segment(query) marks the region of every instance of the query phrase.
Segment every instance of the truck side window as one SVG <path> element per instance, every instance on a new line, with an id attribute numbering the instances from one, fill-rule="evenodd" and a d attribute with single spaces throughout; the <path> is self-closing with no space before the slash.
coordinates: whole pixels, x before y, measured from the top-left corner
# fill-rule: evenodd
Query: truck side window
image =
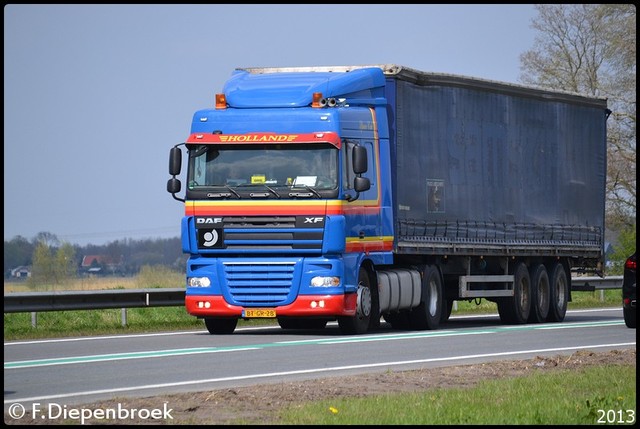
<path id="1" fill-rule="evenodd" d="M 343 143 L 344 156 L 343 157 L 343 183 L 344 189 L 353 189 L 353 182 L 355 175 L 353 171 L 352 165 L 352 154 L 353 148 L 358 142 L 354 140 L 344 140 Z"/>

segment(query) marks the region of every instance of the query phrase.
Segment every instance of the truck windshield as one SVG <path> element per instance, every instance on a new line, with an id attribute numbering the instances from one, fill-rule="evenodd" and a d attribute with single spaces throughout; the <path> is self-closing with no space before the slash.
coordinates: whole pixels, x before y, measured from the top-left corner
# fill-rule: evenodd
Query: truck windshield
<path id="1" fill-rule="evenodd" d="M 194 145 L 189 148 L 188 189 L 193 190 L 216 187 L 281 187 L 279 186 L 310 188 L 319 190 L 338 188 L 338 149 L 329 144 L 302 144 L 260 145 L 252 144 L 250 145 Z"/>

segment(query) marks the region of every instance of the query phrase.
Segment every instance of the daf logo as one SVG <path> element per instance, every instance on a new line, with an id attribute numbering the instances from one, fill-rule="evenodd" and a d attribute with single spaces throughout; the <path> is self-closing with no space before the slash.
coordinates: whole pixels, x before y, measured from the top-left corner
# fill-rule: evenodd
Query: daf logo
<path id="1" fill-rule="evenodd" d="M 314 218 L 305 218 L 304 224 L 305 223 L 319 223 L 323 222 L 323 217 L 316 217 Z"/>
<path id="2" fill-rule="evenodd" d="M 210 232 L 206 232 L 203 236 L 203 241 L 202 245 L 205 247 L 210 247 L 215 246 L 218 240 L 218 234 L 216 230 L 215 229 Z"/>
<path id="3" fill-rule="evenodd" d="M 204 225 L 220 223 L 222 222 L 222 218 L 200 217 L 202 218 L 196 218 L 196 223 L 199 225 Z"/>

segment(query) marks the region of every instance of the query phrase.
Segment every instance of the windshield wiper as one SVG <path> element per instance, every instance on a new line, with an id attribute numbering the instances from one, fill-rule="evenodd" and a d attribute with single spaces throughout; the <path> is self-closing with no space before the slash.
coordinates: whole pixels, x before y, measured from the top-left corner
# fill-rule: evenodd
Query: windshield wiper
<path id="1" fill-rule="evenodd" d="M 281 197 L 279 193 L 274 190 L 274 189 L 269 186 L 265 184 L 262 185 L 265 187 L 271 192 L 279 199 L 281 199 Z"/>
<path id="2" fill-rule="evenodd" d="M 309 191 L 309 193 L 305 193 L 305 194 L 298 192 L 290 192 L 289 195 L 291 197 L 309 197 L 313 195 L 311 194 L 315 194 L 320 200 L 322 197 L 320 193 L 319 193 L 314 189 L 308 185 L 295 185 L 299 187 L 304 187 L 305 189 Z"/>
<path id="3" fill-rule="evenodd" d="M 272 188 L 265 184 L 261 183 L 262 184 L 242 184 L 238 186 L 245 187 L 263 186 L 267 189 L 274 195 L 279 199 L 281 199 L 281 195 L 276 191 Z M 268 193 L 250 193 L 250 197 L 266 197 L 270 194 Z"/>
<path id="4" fill-rule="evenodd" d="M 227 198 L 231 197 L 232 194 L 236 196 L 238 199 L 242 199 L 241 198 L 240 194 L 230 187 L 229 186 L 225 186 L 223 187 L 230 191 L 230 193 L 224 192 L 207 192 L 206 195 L 207 198 Z"/>
<path id="5" fill-rule="evenodd" d="M 238 199 L 241 199 L 241 197 L 239 193 L 235 191 L 232 187 L 228 186 L 225 186 L 225 188 L 232 192 Z"/>

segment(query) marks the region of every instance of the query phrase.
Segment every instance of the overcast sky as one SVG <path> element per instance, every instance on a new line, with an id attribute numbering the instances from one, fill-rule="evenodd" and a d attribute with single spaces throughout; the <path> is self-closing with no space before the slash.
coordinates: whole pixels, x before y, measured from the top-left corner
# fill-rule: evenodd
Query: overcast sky
<path id="1" fill-rule="evenodd" d="M 530 25 L 537 13 L 533 5 L 241 5 L 78 5 L 8 4 L 4 9 L 4 241 L 20 236 L 30 240 L 40 232 L 54 233 L 60 240 L 76 244 L 105 244 L 116 240 L 179 237 L 184 206 L 166 193 L 169 148 L 187 138 L 194 111 L 212 106 L 215 95 L 236 67 L 359 65 L 393 63 L 425 71 L 466 75 L 518 84 L 521 54 L 532 47 L 535 34 Z"/>

